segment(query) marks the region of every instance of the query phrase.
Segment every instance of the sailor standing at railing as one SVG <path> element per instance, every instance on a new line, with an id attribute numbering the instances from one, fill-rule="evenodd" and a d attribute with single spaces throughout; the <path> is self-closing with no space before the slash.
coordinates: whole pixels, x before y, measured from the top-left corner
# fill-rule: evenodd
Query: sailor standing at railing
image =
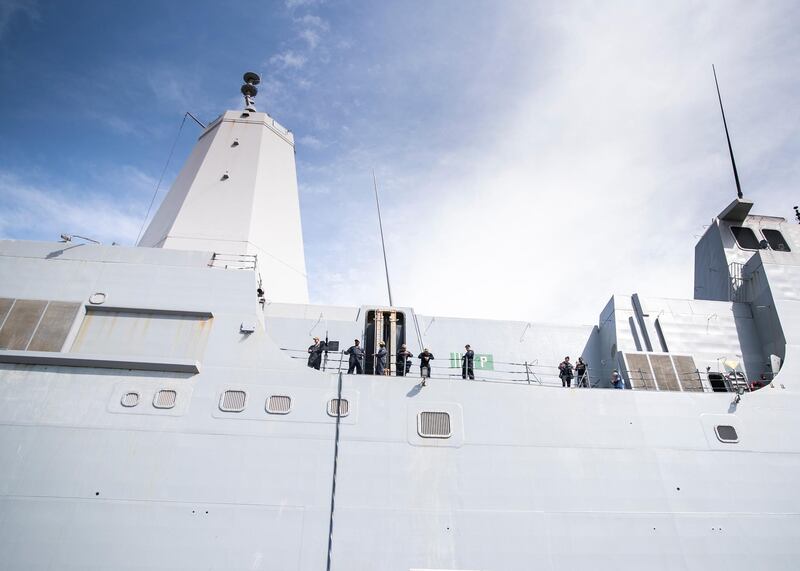
<path id="1" fill-rule="evenodd" d="M 402 344 L 399 351 L 397 353 L 397 376 L 402 376 L 406 375 L 410 372 L 411 364 L 411 359 L 414 355 L 408 349 L 406 344 Z"/>
<path id="2" fill-rule="evenodd" d="M 471 350 L 469 343 L 465 347 L 465 352 L 462 358 L 462 379 L 468 379 L 474 380 L 474 352 L 475 351 Z"/>
<path id="3" fill-rule="evenodd" d="M 366 352 L 360 346 L 360 339 L 354 339 L 354 345 L 347 349 L 343 354 L 349 355 L 348 374 L 363 374 L 363 359 Z"/>
<path id="4" fill-rule="evenodd" d="M 375 366 L 374 370 L 376 375 L 384 375 L 385 371 L 387 356 L 387 352 L 384 341 L 379 341 L 379 349 L 377 353 L 373 354 L 373 356 L 375 359 Z"/>
<path id="5" fill-rule="evenodd" d="M 425 379 L 430 378 L 430 361 L 434 359 L 434 355 L 430 352 L 428 348 L 424 348 L 423 352 L 418 355 L 418 357 L 420 360 L 420 373 L 423 380 L 422 384 L 425 385 Z"/>
<path id="6" fill-rule="evenodd" d="M 584 361 L 582 357 L 579 357 L 577 362 L 575 366 L 576 380 L 576 387 L 584 387 L 588 388 L 588 377 L 586 373 L 587 369 L 587 365 Z"/>
<path id="7" fill-rule="evenodd" d="M 319 337 L 314 337 L 313 339 L 314 343 L 308 348 L 308 367 L 313 368 L 319 370 L 321 366 L 322 356 L 324 349 L 324 344 L 321 342 Z"/>
<path id="8" fill-rule="evenodd" d="M 566 356 L 564 360 L 558 365 L 559 371 L 559 376 L 562 382 L 562 387 L 569 388 L 571 385 L 571 381 L 573 377 L 573 367 L 570 361 L 569 356 Z"/>

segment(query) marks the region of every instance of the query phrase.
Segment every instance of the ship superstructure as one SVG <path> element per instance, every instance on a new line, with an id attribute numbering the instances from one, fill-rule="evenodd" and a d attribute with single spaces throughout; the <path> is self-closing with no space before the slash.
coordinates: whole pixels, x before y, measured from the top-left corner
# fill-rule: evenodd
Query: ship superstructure
<path id="1" fill-rule="evenodd" d="M 244 111 L 228 111 L 208 126 L 138 247 L 0 240 L 0 550 L 3 569 L 36 569 L 517 570 L 538 569 L 795 569 L 800 558 L 800 493 L 800 395 L 797 384 L 800 353 L 800 227 L 781 218 L 752 215 L 752 202 L 738 197 L 715 218 L 696 247 L 694 299 L 658 299 L 635 294 L 613 295 L 594 323 L 571 326 L 419 315 L 411 307 L 309 305 L 291 134 L 253 106 L 251 94 Z M 382 340 L 392 356 L 404 342 L 415 355 L 428 347 L 437 358 L 423 387 L 416 358 L 410 375 L 398 377 L 396 357 L 389 360 L 390 376 L 347 375 L 342 351 L 358 338 L 370 355 Z M 556 368 L 567 353 L 589 362 L 589 386 L 563 389 Z M 306 367 L 306 348 L 313 335 L 329 341 L 321 371 Z M 475 381 L 461 379 L 461 353 L 466 342 L 476 349 Z M 621 371 L 627 390 L 608 389 L 612 370 Z"/>

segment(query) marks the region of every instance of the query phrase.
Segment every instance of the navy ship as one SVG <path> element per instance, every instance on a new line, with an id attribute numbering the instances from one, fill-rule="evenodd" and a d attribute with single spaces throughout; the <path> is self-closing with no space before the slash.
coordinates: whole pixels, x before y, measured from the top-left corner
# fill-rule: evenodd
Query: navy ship
<path id="1" fill-rule="evenodd" d="M 205 127 L 183 168 L 136 247 L 97 244 L 69 234 L 54 242 L 0 240 L 0 566 L 4 569 L 203 569 L 469 571 L 625 569 L 796 569 L 800 563 L 800 375 L 800 226 L 781 217 L 753 214 L 754 204 L 742 195 L 723 207 L 695 246 L 694 298 L 678 299 L 615 294 L 584 324 L 564 325 L 420 315 L 411 307 L 367 303 L 347 307 L 309 304 L 292 133 L 254 105 L 258 75 L 245 74 L 245 109 L 227 111 Z M 365 353 L 362 374 L 348 374 L 350 356 L 344 352 L 357 340 Z M 565 375 L 565 354 L 588 365 L 582 374 Z M 421 368 L 419 356 L 426 348 L 435 358 Z M 466 342 L 476 351 L 466 359 Z"/>

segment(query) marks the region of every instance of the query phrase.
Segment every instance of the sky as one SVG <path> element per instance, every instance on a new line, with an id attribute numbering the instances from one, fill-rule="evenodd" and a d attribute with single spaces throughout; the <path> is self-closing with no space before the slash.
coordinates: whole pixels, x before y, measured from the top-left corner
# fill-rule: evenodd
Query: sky
<path id="1" fill-rule="evenodd" d="M 613 293 L 690 299 L 693 289 L 693 248 L 706 226 L 736 195 L 711 68 L 716 64 L 743 189 L 757 213 L 792 218 L 800 186 L 800 2 L 619 2 L 333 1 L 163 2 L 0 0 L 0 238 L 56 240 L 63 231 L 130 246 L 136 241 L 155 190 L 160 203 L 200 133 L 196 124 L 180 124 L 186 110 L 208 123 L 226 109 L 241 109 L 241 75 L 251 69 L 263 76 L 256 105 L 293 131 L 311 303 L 347 305 L 386 304 L 387 298 L 371 175 L 373 168 L 379 185 L 394 303 L 428 314 L 591 325 Z"/>

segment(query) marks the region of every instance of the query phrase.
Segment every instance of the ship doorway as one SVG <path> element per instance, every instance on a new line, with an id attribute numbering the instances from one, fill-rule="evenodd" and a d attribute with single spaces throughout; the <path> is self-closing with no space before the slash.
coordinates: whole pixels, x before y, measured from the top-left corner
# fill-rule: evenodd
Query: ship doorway
<path id="1" fill-rule="evenodd" d="M 724 377 L 721 373 L 716 373 L 708 372 L 708 380 L 710 385 L 713 392 L 729 392 L 728 385 Z"/>
<path id="2" fill-rule="evenodd" d="M 396 374 L 396 354 L 402 344 L 406 343 L 406 322 L 404 313 L 391 309 L 376 309 L 367 311 L 365 329 L 365 350 L 366 354 L 365 369 L 365 374 L 374 374 L 375 368 L 375 360 L 373 356 L 381 341 L 385 341 L 388 354 L 385 374 Z"/>

